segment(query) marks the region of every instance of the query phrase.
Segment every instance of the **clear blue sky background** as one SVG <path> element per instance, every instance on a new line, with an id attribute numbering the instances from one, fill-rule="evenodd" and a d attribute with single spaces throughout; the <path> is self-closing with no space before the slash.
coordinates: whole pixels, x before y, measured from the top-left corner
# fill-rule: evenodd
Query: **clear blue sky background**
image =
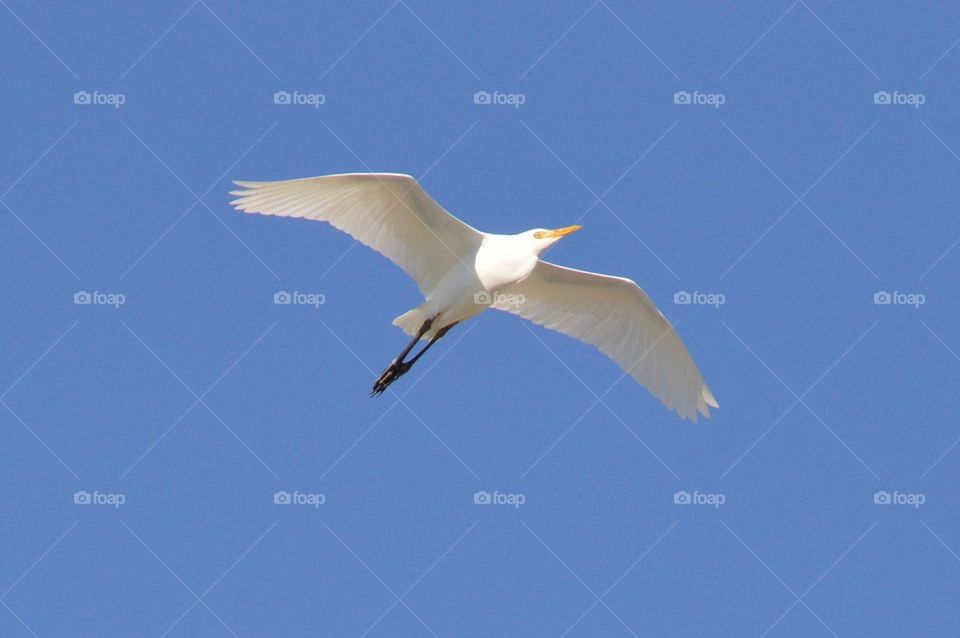
<path id="1" fill-rule="evenodd" d="M 958 385 L 960 228 L 959 9 L 942 4 L 782 1 L 759 3 L 501 2 L 229 3 L 224 1 L 42 4 L 5 0 L 0 5 L 0 132 L 0 292 L 2 296 L 0 636 L 705 636 L 946 636 L 960 632 Z M 388 261 L 323 224 L 238 215 L 227 205 L 231 179 L 278 179 L 367 170 L 413 173 L 444 206 L 480 229 L 503 232 L 581 222 L 586 228 L 550 253 L 558 263 L 636 278 L 678 328 L 722 406 L 710 421 L 682 422 L 595 350 L 493 311 L 458 329 L 385 396 L 369 399 L 370 383 L 407 340 L 389 321 L 420 301 L 413 283 Z M 278 290 L 322 294 L 323 306 L 274 305 Z M 273 504 L 277 491 L 323 496 L 320 506 Z M 522 506 L 473 503 L 478 490 L 521 496 Z M 680 291 L 724 296 L 722 306 L 673 303 Z M 522 96 L 522 106 L 473 103 L 476 91 Z M 276 91 L 322 96 L 323 105 L 273 103 Z M 118 300 L 121 306 L 73 303 L 79 290 Z M 674 103 L 678 91 L 723 105 Z M 922 105 L 874 103 L 877 91 Z M 77 91 L 120 105 L 73 103 Z M 674 503 L 677 491 L 721 505 Z M 873 303 L 879 291 L 902 293 L 889 304 Z"/>

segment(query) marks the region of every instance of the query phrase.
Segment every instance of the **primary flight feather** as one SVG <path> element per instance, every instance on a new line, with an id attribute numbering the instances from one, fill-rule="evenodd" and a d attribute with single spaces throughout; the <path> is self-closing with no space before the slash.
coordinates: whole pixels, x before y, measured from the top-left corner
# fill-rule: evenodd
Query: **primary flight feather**
<path id="1" fill-rule="evenodd" d="M 426 301 L 393 321 L 413 339 L 375 382 L 372 394 L 379 394 L 404 373 L 438 340 L 457 324 L 491 307 L 509 312 L 597 347 L 678 415 L 696 422 L 698 413 L 710 417 L 709 407 L 719 407 L 675 329 L 633 280 L 562 267 L 539 259 L 541 255 L 561 238 L 581 228 L 575 225 L 557 229 L 534 229 L 511 236 L 480 232 L 447 212 L 410 175 L 365 173 L 336 175 L 271 182 L 234 181 L 242 189 L 230 192 L 238 198 L 230 203 L 243 212 L 326 221 L 392 260 L 414 279 Z M 429 339 L 425 347 L 409 360 L 405 358 L 421 339 Z"/>

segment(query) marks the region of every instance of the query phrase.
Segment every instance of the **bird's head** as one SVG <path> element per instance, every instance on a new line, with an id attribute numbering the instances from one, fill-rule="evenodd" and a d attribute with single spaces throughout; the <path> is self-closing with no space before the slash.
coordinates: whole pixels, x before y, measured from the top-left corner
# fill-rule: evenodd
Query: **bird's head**
<path id="1" fill-rule="evenodd" d="M 581 229 L 583 227 L 575 223 L 575 225 L 554 229 L 548 229 L 538 228 L 527 231 L 526 235 L 532 243 L 535 253 L 538 255 L 542 254 L 561 239 L 566 236 Z"/>

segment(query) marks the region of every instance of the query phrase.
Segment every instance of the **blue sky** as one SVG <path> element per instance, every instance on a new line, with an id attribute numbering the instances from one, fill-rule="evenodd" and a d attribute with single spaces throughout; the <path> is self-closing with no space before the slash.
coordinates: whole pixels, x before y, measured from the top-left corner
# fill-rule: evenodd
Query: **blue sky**
<path id="1" fill-rule="evenodd" d="M 960 628 L 960 520 L 957 516 L 958 427 L 960 123 L 956 117 L 960 9 L 945 4 L 778 2 L 723 4 L 660 2 L 445 3 L 408 0 L 319 6 L 314 3 L 74 3 L 52 10 L 19 0 L 0 5 L 0 74 L 7 89 L 0 111 L 0 214 L 3 358 L 0 371 L 3 524 L 0 528 L 0 634 L 7 636 L 397 636 L 703 636 L 955 635 Z M 383 258 L 323 224 L 238 215 L 227 205 L 231 179 L 268 180 L 367 170 L 412 173 L 448 209 L 481 229 L 502 233 L 581 222 L 586 228 L 551 251 L 551 261 L 636 279 L 674 322 L 722 406 L 710 421 L 682 422 L 596 350 L 493 311 L 457 329 L 384 397 L 368 398 L 371 382 L 407 340 L 389 321 L 420 302 L 414 283 Z M 281 290 L 316 303 L 274 304 Z"/>

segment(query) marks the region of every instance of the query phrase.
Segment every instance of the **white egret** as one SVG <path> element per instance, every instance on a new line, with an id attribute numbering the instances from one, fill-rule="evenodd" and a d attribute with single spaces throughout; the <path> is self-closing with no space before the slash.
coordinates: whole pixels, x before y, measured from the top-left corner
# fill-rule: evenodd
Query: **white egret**
<path id="1" fill-rule="evenodd" d="M 648 296 L 632 280 L 563 267 L 541 260 L 541 255 L 562 238 L 580 229 L 579 224 L 556 229 L 533 229 L 512 236 L 480 232 L 443 210 L 411 176 L 399 174 L 343 174 L 272 182 L 234 181 L 242 189 L 230 192 L 238 198 L 230 203 L 243 212 L 326 221 L 392 260 L 415 280 L 426 301 L 392 321 L 413 339 L 375 382 L 372 395 L 380 394 L 455 325 L 491 307 L 515 314 L 598 347 L 679 416 L 696 421 L 698 412 L 709 417 L 709 407 L 719 407 L 678 334 Z M 421 338 L 429 341 L 412 359 L 405 359 Z"/>

